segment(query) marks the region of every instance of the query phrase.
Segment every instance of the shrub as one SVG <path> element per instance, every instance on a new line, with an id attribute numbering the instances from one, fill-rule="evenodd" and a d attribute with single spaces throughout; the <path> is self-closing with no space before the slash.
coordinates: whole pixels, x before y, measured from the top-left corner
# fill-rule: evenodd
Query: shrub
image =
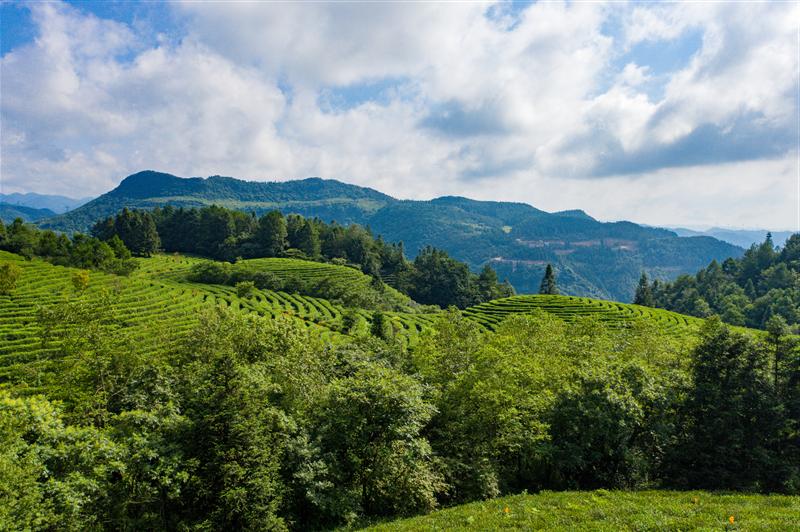
<path id="1" fill-rule="evenodd" d="M 88 288 L 90 279 L 90 274 L 88 270 L 80 270 L 72 274 L 71 281 L 76 291 L 80 292 L 84 292 Z"/>
<path id="2" fill-rule="evenodd" d="M 255 288 L 255 284 L 251 281 L 242 281 L 235 284 L 236 292 L 238 297 L 243 298 L 249 298 L 253 295 Z"/>
<path id="3" fill-rule="evenodd" d="M 226 262 L 203 261 L 192 266 L 187 277 L 190 281 L 202 283 L 219 284 L 227 284 L 231 276 L 231 264 Z"/>
<path id="4" fill-rule="evenodd" d="M 17 265 L 7 262 L 0 265 L 0 294 L 10 295 L 12 291 L 16 288 L 16 284 L 21 274 L 21 270 Z"/>

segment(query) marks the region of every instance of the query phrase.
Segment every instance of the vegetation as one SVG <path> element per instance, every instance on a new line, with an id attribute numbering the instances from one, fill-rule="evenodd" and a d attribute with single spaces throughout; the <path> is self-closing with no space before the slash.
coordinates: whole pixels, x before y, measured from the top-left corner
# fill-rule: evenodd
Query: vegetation
<path id="1" fill-rule="evenodd" d="M 383 277 L 398 289 L 422 304 L 465 307 L 495 298 L 514 294 L 509 284 L 500 284 L 494 271 L 487 265 L 479 276 L 472 274 L 467 265 L 450 258 L 444 251 L 427 248 L 411 263 L 406 260 L 402 243 L 390 244 L 372 236 L 369 230 L 355 224 L 345 227 L 295 215 L 285 217 L 278 211 L 270 211 L 261 217 L 215 206 L 198 209 L 175 209 L 168 206 L 152 212 L 123 210 L 120 214 L 97 223 L 92 230 L 93 235 L 107 241 L 117 238 L 140 255 L 149 255 L 161 244 L 165 251 L 192 253 L 220 260 L 233 261 L 239 258 L 287 257 L 354 265 L 373 278 L 373 292 L 383 293 Z M 275 290 L 283 289 L 265 279 L 243 278 L 221 270 L 230 266 L 209 264 L 192 273 L 194 280 L 221 284 L 249 280 Z M 377 304 L 348 300 L 361 295 L 344 292 L 335 287 L 322 284 L 296 291 L 330 299 L 342 300 L 348 305 L 375 308 Z"/>
<path id="2" fill-rule="evenodd" d="M 86 232 L 97 222 L 117 213 L 124 207 L 149 210 L 168 206 L 187 209 L 216 205 L 262 216 L 274 210 L 329 222 L 335 219 L 341 225 L 359 224 L 393 242 L 403 242 L 410 259 L 429 245 L 444 251 L 476 272 L 489 263 L 502 279 L 508 279 L 518 293 L 537 293 L 546 264 L 551 263 L 558 272 L 561 293 L 622 301 L 631 301 L 641 271 L 647 271 L 653 278 L 672 279 L 680 273 L 694 272 L 715 260 L 742 256 L 742 248 L 707 237 L 679 238 L 669 230 L 644 227 L 628 222 L 602 223 L 580 211 L 548 213 L 522 203 L 478 201 L 457 197 L 444 197 L 426 201 L 402 201 L 371 189 L 318 178 L 272 183 L 248 182 L 221 176 L 184 179 L 168 174 L 146 171 L 126 177 L 116 189 L 68 213 L 40 222 L 42 227 L 71 232 Z M 222 256 L 203 252 L 199 254 L 231 261 L 238 255 Z M 158 228 L 163 241 L 166 235 Z"/>
<path id="3" fill-rule="evenodd" d="M 546 268 L 545 272 L 540 285 L 539 294 L 548 295 L 555 295 L 559 294 L 556 282 L 554 271 L 551 264 L 548 264 Z"/>
<path id="4" fill-rule="evenodd" d="M 783 249 L 775 248 L 769 234 L 762 244 L 752 246 L 741 259 L 729 258 L 721 264 L 714 261 L 694 276 L 683 275 L 671 283 L 653 282 L 649 287 L 641 284 L 636 297 L 641 303 L 699 317 L 705 317 L 716 314 L 729 324 L 765 329 L 772 316 L 779 316 L 791 326 L 800 326 L 800 234 L 795 234 L 788 239 Z"/>
<path id="5" fill-rule="evenodd" d="M 94 269 L 121 275 L 129 275 L 137 265 L 131 259 L 131 253 L 119 238 L 111 238 L 106 242 L 77 233 L 70 238 L 64 235 L 59 235 L 49 230 L 39 230 L 18 218 L 7 226 L 0 222 L 0 251 L 6 251 L 20 255 L 29 259 L 35 256 L 45 259 L 54 264 L 89 269 Z"/>
<path id="6" fill-rule="evenodd" d="M 739 530 L 756 531 L 789 530 L 797 527 L 797 508 L 800 503 L 800 498 L 774 495 L 717 494 L 699 491 L 683 492 L 659 491 L 646 491 L 634 492 L 598 490 L 586 492 L 544 492 L 534 495 L 518 495 L 468 504 L 436 512 L 430 515 L 381 524 L 367 529 L 377 531 L 455 530 L 539 530 L 556 531 L 591 530 L 611 532 L 634 530 Z"/>
<path id="7" fill-rule="evenodd" d="M 317 278 L 373 289 L 371 277 L 351 267 L 287 258 L 242 259 L 233 264 L 167 254 L 133 259 L 139 266 L 129 277 L 65 267 L 0 251 L 0 260 L 19 269 L 16 287 L 0 303 L 0 529 L 329 529 L 430 512 L 436 508 L 526 491 L 620 489 L 713 489 L 800 494 L 800 346 L 787 327 L 772 327 L 769 334 L 732 330 L 717 319 L 701 320 L 658 309 L 559 295 L 511 296 L 459 310 L 403 312 L 340 305 L 323 299 L 258 285 L 295 279 L 312 286 Z M 706 526 L 719 507 L 749 526 L 752 512 L 768 509 L 754 524 L 783 525 L 798 498 L 738 496 L 729 499 L 698 493 L 648 492 L 637 494 L 600 492 L 516 497 L 432 514 L 430 523 L 496 529 L 493 519 L 518 527 L 590 525 L 601 518 L 611 528 L 627 527 L 625 519 L 652 526 Z M 425 528 L 425 520 L 395 525 Z M 431 250 L 434 265 L 448 258 Z M 200 282 L 199 273 L 220 282 Z"/>

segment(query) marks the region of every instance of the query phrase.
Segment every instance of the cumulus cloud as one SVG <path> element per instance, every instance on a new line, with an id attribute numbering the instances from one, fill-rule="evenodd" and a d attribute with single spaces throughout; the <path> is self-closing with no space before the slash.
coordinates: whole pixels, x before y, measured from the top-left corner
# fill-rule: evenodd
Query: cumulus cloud
<path id="1" fill-rule="evenodd" d="M 545 209 L 582 208 L 601 217 L 663 223 L 743 224 L 746 211 L 749 225 L 788 226 L 795 220 L 787 186 L 797 144 L 797 23 L 800 13 L 796 4 L 652 4 L 536 3 L 520 11 L 505 3 L 356 4 L 218 3 L 185 2 L 164 6 L 180 24 L 180 39 L 156 39 L 149 28 L 99 18 L 63 3 L 30 4 L 39 37 L 2 56 L 2 186 L 5 190 L 35 190 L 78 195 L 103 193 L 131 172 L 149 167 L 182 175 L 226 174 L 249 179 L 287 179 L 318 175 L 368 185 L 403 198 L 425 198 L 445 193 L 526 201 Z M 666 73 L 652 69 L 642 46 L 676 42 L 698 33 L 703 37 L 677 70 Z M 668 198 L 655 203 L 653 190 Z M 774 207 L 758 211 L 770 198 Z M 706 210 L 694 208 L 700 196 Z M 697 187 L 716 193 L 697 195 Z"/>

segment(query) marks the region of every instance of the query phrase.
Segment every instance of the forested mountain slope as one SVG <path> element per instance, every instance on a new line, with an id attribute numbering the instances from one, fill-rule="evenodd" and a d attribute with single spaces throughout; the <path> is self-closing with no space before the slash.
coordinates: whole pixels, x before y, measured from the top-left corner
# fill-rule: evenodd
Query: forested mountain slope
<path id="1" fill-rule="evenodd" d="M 550 214 L 523 203 L 478 201 L 457 197 L 443 197 L 428 201 L 399 200 L 371 189 L 317 178 L 283 182 L 247 182 L 228 177 L 181 178 L 168 174 L 146 171 L 129 176 L 114 190 L 69 213 L 49 219 L 41 226 L 64 231 L 86 231 L 95 222 L 124 208 L 151 208 L 168 204 L 179 206 L 198 206 L 215 204 L 262 214 L 273 209 L 344 223 L 360 223 L 390 241 L 404 241 L 406 253 L 413 257 L 424 246 L 430 245 L 443 249 L 456 258 L 468 262 L 474 270 L 488 262 L 521 293 L 535 292 L 546 263 L 554 263 L 562 292 L 568 294 L 631 301 L 639 273 L 646 270 L 652 277 L 668 280 L 703 267 L 711 261 L 741 256 L 743 249 L 710 237 L 680 238 L 671 231 L 640 226 L 629 222 L 601 223 L 580 210 Z"/>

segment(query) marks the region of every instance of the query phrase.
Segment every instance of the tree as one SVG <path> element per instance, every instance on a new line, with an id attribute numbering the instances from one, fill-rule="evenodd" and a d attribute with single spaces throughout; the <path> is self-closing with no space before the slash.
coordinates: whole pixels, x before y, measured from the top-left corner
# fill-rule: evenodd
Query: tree
<path id="1" fill-rule="evenodd" d="M 417 513 L 432 510 L 436 505 L 436 494 L 443 489 L 441 477 L 434 471 L 429 443 L 419 434 L 435 410 L 423 400 L 423 387 L 411 377 L 375 363 L 367 363 L 355 368 L 352 375 L 334 380 L 314 412 L 314 440 L 327 471 L 326 482 L 317 483 L 312 493 L 316 506 L 333 520 L 339 520 L 348 513 L 359 512 L 368 516 Z"/>
<path id="2" fill-rule="evenodd" d="M 21 275 L 21 269 L 15 264 L 9 262 L 5 262 L 0 265 L 0 294 L 9 295 L 15 290 L 18 280 Z"/>
<path id="3" fill-rule="evenodd" d="M 644 271 L 642 273 L 635 293 L 634 304 L 651 307 L 654 306 L 654 299 L 647 275 Z"/>
<path id="4" fill-rule="evenodd" d="M 297 234 L 297 240 L 294 247 L 304 252 L 308 258 L 314 260 L 319 258 L 321 250 L 319 235 L 319 233 L 313 222 L 309 220 L 305 220 Z"/>
<path id="5" fill-rule="evenodd" d="M 258 227 L 254 236 L 256 242 L 266 257 L 275 257 L 281 255 L 286 248 L 287 242 L 287 225 L 286 220 L 280 211 L 274 210 L 261 217 L 259 220 Z"/>
<path id="6" fill-rule="evenodd" d="M 557 287 L 556 280 L 553 268 L 551 264 L 548 264 L 546 268 L 545 273 L 541 282 L 539 292 L 540 294 L 557 295 L 559 292 Z"/>
<path id="7" fill-rule="evenodd" d="M 673 482 L 689 487 L 706 489 L 777 490 L 784 483 L 783 472 L 777 468 L 780 459 L 782 418 L 781 409 L 770 377 L 769 358 L 764 347 L 745 335 L 733 332 L 717 318 L 710 318 L 703 327 L 700 344 L 694 350 L 692 363 L 693 385 L 684 408 L 686 434 L 669 461 Z"/>

